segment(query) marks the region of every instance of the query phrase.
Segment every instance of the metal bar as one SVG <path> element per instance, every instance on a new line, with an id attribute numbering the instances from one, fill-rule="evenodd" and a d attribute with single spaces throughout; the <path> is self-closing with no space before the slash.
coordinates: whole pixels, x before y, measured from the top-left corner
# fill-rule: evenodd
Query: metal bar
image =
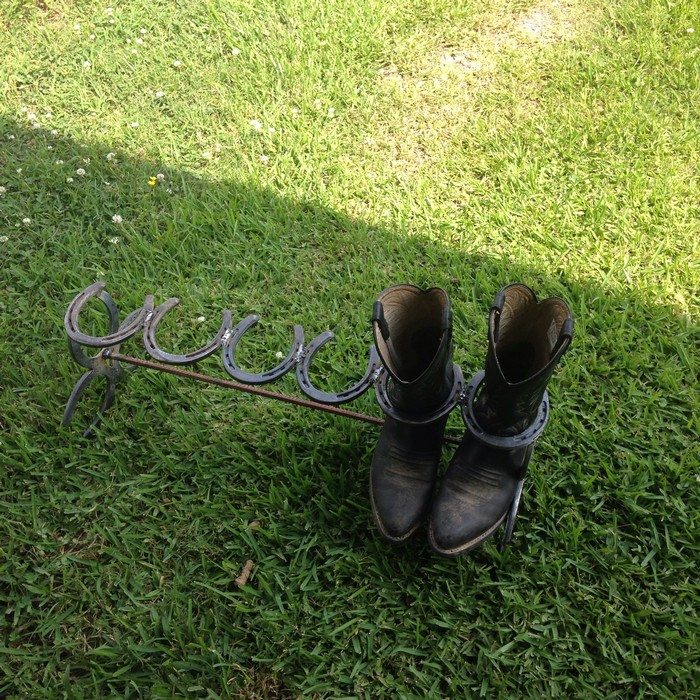
<path id="1" fill-rule="evenodd" d="M 189 370 L 141 359 L 105 349 L 103 353 L 104 358 L 159 371 L 229 389 L 238 390 L 243 392 L 281 401 L 306 408 L 312 409 L 379 426 L 384 425 L 384 420 L 381 418 L 343 409 L 333 405 L 329 405 L 272 391 L 253 385 L 246 385 L 233 381 L 213 377 Z M 448 443 L 458 445 L 461 441 L 460 437 L 446 435 L 443 440 Z"/>

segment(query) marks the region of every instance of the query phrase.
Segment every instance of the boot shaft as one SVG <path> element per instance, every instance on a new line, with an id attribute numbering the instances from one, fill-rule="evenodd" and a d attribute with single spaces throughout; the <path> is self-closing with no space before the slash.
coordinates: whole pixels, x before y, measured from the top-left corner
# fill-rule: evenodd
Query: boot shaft
<path id="1" fill-rule="evenodd" d="M 451 391 L 454 379 L 452 360 L 452 321 L 450 300 L 446 292 L 438 287 L 424 290 L 411 285 L 397 285 L 383 291 L 375 304 L 372 320 L 375 344 L 383 364 L 391 378 L 389 397 L 393 406 L 399 410 L 419 416 L 430 412 L 444 403 Z"/>
<path id="2" fill-rule="evenodd" d="M 554 297 L 538 302 L 534 292 L 523 284 L 513 284 L 506 287 L 497 294 L 489 316 L 489 344 L 486 361 L 484 386 L 475 403 L 475 414 L 482 428 L 495 435 L 514 435 L 526 429 L 535 418 L 551 375 L 571 343 L 573 330 L 573 319 L 567 304 L 561 299 Z"/>

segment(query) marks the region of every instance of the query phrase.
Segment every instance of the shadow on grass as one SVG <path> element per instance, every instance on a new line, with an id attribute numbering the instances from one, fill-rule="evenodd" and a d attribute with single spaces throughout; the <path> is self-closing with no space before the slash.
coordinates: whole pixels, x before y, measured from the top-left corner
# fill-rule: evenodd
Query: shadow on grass
<path id="1" fill-rule="evenodd" d="M 141 686 L 171 692 L 195 685 L 263 697 L 387 685 L 399 692 L 431 687 L 443 694 L 473 690 L 487 673 L 495 690 L 519 661 L 501 650 L 517 638 L 520 652 L 539 660 L 524 682 L 544 693 L 551 677 L 547 654 L 596 671 L 597 690 L 615 691 L 619 676 L 641 691 L 665 685 L 682 691 L 689 679 L 654 666 L 653 658 L 673 645 L 680 657 L 691 649 L 688 576 L 698 547 L 690 535 L 698 510 L 692 461 L 694 332 L 687 318 L 630 288 L 622 296 L 594 280 L 583 282 L 520 265 L 504 236 L 503 249 L 476 255 L 404 231 L 390 230 L 244 182 L 211 182 L 120 153 L 108 161 L 109 145 L 78 143 L 0 119 L 1 235 L 0 355 L 4 358 L 0 402 L 3 461 L 3 600 L 7 605 L 2 692 L 44 692 L 41 679 L 126 694 Z M 92 442 L 80 437 L 81 415 L 70 430 L 59 428 L 62 407 L 80 370 L 68 358 L 61 317 L 75 292 L 102 278 L 125 313 L 141 305 L 146 294 L 181 297 L 183 306 L 166 321 L 160 345 L 180 351 L 200 346 L 215 333 L 222 309 L 231 308 L 236 321 L 255 310 L 263 323 L 241 347 L 240 361 L 256 371 L 275 364 L 274 352 L 288 348 L 293 322 L 304 325 L 308 339 L 330 327 L 338 338 L 317 357 L 314 377 L 320 386 L 338 390 L 363 372 L 372 302 L 384 286 L 404 281 L 447 288 L 454 305 L 456 359 L 467 375 L 481 367 L 486 348 L 486 313 L 496 290 L 510 281 L 524 281 L 542 297 L 557 293 L 568 300 L 577 320 L 575 344 L 552 382 L 553 420 L 537 446 L 512 547 L 501 556 L 491 543 L 459 561 L 434 558 L 421 536 L 399 550 L 382 543 L 372 523 L 366 484 L 376 433 L 374 428 L 140 370 L 122 385 L 115 405 Z M 233 582 L 248 557 L 257 563 L 250 586 L 239 590 Z M 585 688 L 586 680 L 570 667 L 558 675 L 560 688 Z M 369 394 L 350 407 L 378 413 Z M 216 356 L 199 368 L 225 377 Z M 166 177 L 153 188 L 147 182 L 160 171 Z M 133 340 L 123 350 L 144 356 Z M 453 414 L 449 426 L 459 433 L 460 419 Z M 278 388 L 294 391 L 289 377 Z M 406 667 L 422 663 L 408 678 Z"/>

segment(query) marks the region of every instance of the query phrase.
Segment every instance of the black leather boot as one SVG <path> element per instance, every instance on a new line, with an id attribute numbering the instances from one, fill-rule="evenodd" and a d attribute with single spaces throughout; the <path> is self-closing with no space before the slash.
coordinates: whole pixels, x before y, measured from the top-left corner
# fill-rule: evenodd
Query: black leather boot
<path id="1" fill-rule="evenodd" d="M 464 397 L 463 414 L 467 430 L 448 468 L 433 506 L 429 528 L 429 541 L 434 550 L 444 555 L 455 556 L 476 547 L 493 534 L 506 519 L 506 530 L 501 546 L 501 550 L 511 538 L 526 472 L 535 441 L 543 431 L 549 414 L 546 386 L 557 364 L 572 341 L 573 321 L 569 307 L 560 298 L 550 298 L 538 303 L 534 292 L 523 284 L 512 284 L 498 292 L 490 312 L 488 337 L 489 343 L 485 371 L 474 376 Z"/>
<path id="2" fill-rule="evenodd" d="M 388 540 L 396 543 L 404 541 L 414 533 L 427 513 L 435 481 L 447 415 L 454 406 L 462 386 L 461 372 L 452 362 L 452 323 L 449 297 L 444 290 L 436 288 L 425 290 L 409 285 L 399 285 L 384 290 L 375 304 L 372 321 L 376 347 L 383 365 L 383 370 L 376 387 L 378 400 L 387 417 L 372 459 L 370 478 L 370 495 L 373 513 L 380 532 Z"/>

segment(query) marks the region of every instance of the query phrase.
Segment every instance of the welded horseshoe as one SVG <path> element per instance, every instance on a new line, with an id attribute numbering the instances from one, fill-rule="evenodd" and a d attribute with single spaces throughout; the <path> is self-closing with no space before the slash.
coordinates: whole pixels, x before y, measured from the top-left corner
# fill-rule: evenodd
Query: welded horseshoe
<path id="1" fill-rule="evenodd" d="M 222 316 L 222 323 L 218 332 L 212 341 L 204 347 L 186 354 L 176 354 L 165 352 L 158 347 L 155 337 L 157 327 L 167 313 L 180 303 L 178 298 L 170 298 L 156 308 L 144 326 L 144 345 L 147 351 L 153 358 L 166 363 L 182 365 L 194 363 L 212 355 L 221 345 L 231 328 L 232 322 L 232 313 L 228 310 L 224 310 Z"/>
<path id="2" fill-rule="evenodd" d="M 306 348 L 296 371 L 297 381 L 302 392 L 315 401 L 328 404 L 342 404 L 353 400 L 368 390 L 378 378 L 381 368 L 380 358 L 374 345 L 370 346 L 368 365 L 363 377 L 356 383 L 347 389 L 337 393 L 325 392 L 318 389 L 313 386 L 309 377 L 309 371 L 310 365 L 316 353 L 335 336 L 331 331 L 326 331 L 315 338 Z"/>
<path id="3" fill-rule="evenodd" d="M 272 382 L 286 374 L 295 366 L 303 349 L 304 333 L 302 326 L 294 324 L 294 337 L 291 349 L 286 357 L 276 366 L 271 369 L 261 373 L 251 373 L 240 368 L 235 361 L 236 347 L 245 333 L 261 319 L 257 314 L 250 314 L 237 325 L 224 345 L 222 356 L 223 364 L 226 371 L 236 380 L 244 383 L 258 385 Z"/>
<path id="4" fill-rule="evenodd" d="M 129 316 L 133 320 L 128 324 L 119 325 L 118 318 L 119 312 L 111 296 L 104 289 L 106 285 L 102 282 L 95 282 L 77 295 L 68 307 L 64 320 L 64 325 L 69 338 L 79 344 L 94 347 L 111 347 L 120 343 L 136 334 L 141 327 L 144 319 L 153 308 L 153 296 L 149 295 L 145 298 L 144 305 L 138 312 Z M 93 298 L 98 298 L 103 302 L 107 309 L 110 321 L 110 333 L 105 336 L 92 336 L 82 332 L 78 324 L 78 318 L 86 303 Z"/>
<path id="5" fill-rule="evenodd" d="M 136 370 L 135 365 L 125 368 L 117 361 L 106 358 L 104 349 L 94 356 L 87 355 L 75 341 L 69 338 L 69 346 L 70 354 L 77 363 L 89 369 L 76 383 L 67 402 L 63 417 L 62 423 L 65 427 L 71 422 L 78 403 L 82 395 L 95 378 L 101 376 L 105 377 L 106 387 L 101 404 L 94 418 L 83 434 L 86 438 L 92 434 L 94 429 L 101 421 L 103 415 L 115 402 L 117 384 L 122 380 L 126 372 Z M 141 312 L 140 308 L 131 312 L 119 326 L 118 321 L 118 311 L 114 305 L 112 310 L 107 302 L 106 304 L 110 317 L 110 332 L 114 332 L 119 328 L 128 327 Z M 113 352 L 119 352 L 119 344 L 109 348 Z M 117 328 L 114 327 L 116 318 Z"/>
<path id="6" fill-rule="evenodd" d="M 93 356 L 86 354 L 81 345 L 70 338 L 68 340 L 69 352 L 73 360 L 78 364 L 89 369 L 95 369 L 102 365 L 101 356 L 101 350 L 97 355 Z M 141 308 L 131 312 L 120 325 L 118 318 L 119 313 L 116 306 L 110 296 L 105 292 L 102 293 L 108 297 L 112 306 L 105 302 L 109 314 L 110 328 L 110 333 L 115 333 L 118 329 L 129 327 L 141 313 Z M 115 352 L 119 352 L 120 345 L 119 343 L 109 349 Z M 128 371 L 134 370 L 136 367 L 128 367 Z"/>

